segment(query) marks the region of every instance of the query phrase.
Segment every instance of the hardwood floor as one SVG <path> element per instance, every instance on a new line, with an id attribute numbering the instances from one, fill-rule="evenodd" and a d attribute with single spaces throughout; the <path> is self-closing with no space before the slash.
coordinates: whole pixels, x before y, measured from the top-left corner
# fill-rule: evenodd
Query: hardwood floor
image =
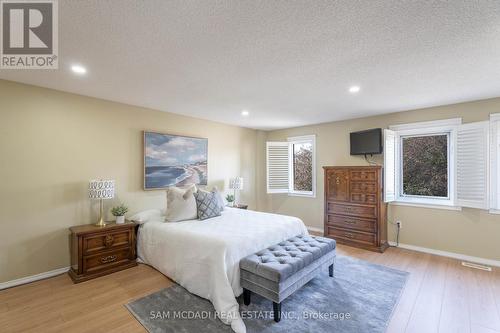
<path id="1" fill-rule="evenodd" d="M 447 332 L 500 333 L 500 271 L 486 272 L 464 267 L 457 260 L 396 248 L 390 248 L 382 254 L 362 250 L 339 245 L 337 253 L 351 256 L 379 264 L 410 272 L 410 276 L 388 328 L 387 333 L 416 332 Z M 0 332 L 146 332 L 134 318 L 123 305 L 135 299 L 172 285 L 171 281 L 155 270 L 145 265 L 140 266 L 83 283 L 75 285 L 66 274 L 22 286 L 0 291 Z"/>

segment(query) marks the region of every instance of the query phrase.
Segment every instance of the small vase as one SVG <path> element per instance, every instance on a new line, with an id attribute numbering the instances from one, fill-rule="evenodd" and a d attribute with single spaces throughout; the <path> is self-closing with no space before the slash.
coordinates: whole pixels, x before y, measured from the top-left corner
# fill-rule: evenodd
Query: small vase
<path id="1" fill-rule="evenodd" d="M 121 224 L 125 223 L 125 217 L 123 216 L 116 216 L 116 224 Z"/>

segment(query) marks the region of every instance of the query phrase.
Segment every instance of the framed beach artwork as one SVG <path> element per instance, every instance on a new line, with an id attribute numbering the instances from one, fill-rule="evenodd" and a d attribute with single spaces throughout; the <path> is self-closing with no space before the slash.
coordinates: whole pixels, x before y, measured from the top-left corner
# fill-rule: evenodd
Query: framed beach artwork
<path id="1" fill-rule="evenodd" d="M 203 185 L 207 185 L 208 144 L 208 139 L 150 132 L 144 131 L 144 190 L 163 189 L 170 186 L 183 186 L 192 184 Z"/>

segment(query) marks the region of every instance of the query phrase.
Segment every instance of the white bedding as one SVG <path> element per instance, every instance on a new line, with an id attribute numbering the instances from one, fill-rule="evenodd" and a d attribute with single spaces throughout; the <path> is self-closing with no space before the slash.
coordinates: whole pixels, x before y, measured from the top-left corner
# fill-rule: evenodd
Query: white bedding
<path id="1" fill-rule="evenodd" d="M 294 236 L 308 234 L 306 227 L 300 219 L 293 217 L 232 208 L 228 208 L 223 211 L 221 216 L 202 221 L 196 220 L 172 223 L 160 221 L 149 221 L 140 227 L 138 237 L 138 253 L 140 260 L 152 266 L 181 285 L 192 293 L 210 300 L 221 316 L 221 320 L 230 325 L 235 332 L 242 333 L 246 331 L 245 326 L 239 315 L 237 302 L 234 296 L 239 296 L 242 292 L 239 273 L 239 261 L 244 257 Z"/>

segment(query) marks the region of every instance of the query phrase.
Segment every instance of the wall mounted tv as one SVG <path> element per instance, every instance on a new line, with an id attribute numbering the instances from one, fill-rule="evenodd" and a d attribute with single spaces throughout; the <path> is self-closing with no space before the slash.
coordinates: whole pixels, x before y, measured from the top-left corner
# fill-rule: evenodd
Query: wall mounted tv
<path id="1" fill-rule="evenodd" d="M 373 129 L 350 133 L 350 155 L 366 155 L 381 154 L 383 150 L 382 143 L 382 128 Z"/>

